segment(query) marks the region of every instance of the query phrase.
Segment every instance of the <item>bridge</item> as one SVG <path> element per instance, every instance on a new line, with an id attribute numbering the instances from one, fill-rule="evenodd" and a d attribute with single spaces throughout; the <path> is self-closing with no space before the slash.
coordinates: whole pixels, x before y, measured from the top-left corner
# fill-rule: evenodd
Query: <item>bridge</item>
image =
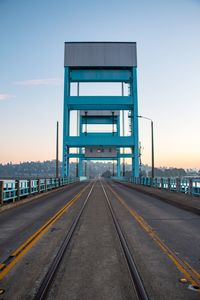
<path id="1" fill-rule="evenodd" d="M 108 160 L 117 161 L 117 177 L 120 177 L 120 163 L 127 158 L 132 159 L 132 176 L 137 177 L 139 173 L 138 150 L 138 120 L 137 97 L 137 68 L 136 43 L 110 43 L 65 43 L 65 68 L 64 91 L 64 107 L 63 130 L 63 176 L 69 176 L 70 172 L 69 167 L 70 163 L 70 159 L 76 158 L 78 162 L 78 171 L 77 173 L 79 177 L 83 175 L 83 168 L 82 164 L 84 160 Z M 121 95 L 113 96 L 80 95 L 80 85 L 86 82 L 89 90 L 94 83 L 103 83 L 107 87 L 109 83 L 113 83 L 117 84 L 115 89 L 121 84 Z M 128 113 L 129 123 L 129 133 L 125 135 L 124 125 L 126 112 Z M 72 95 L 72 84 L 77 85 L 76 96 Z M 125 93 L 125 85 L 126 85 L 129 92 Z M 71 112 L 76 112 L 76 121 L 73 113 Z M 77 153 L 72 153 L 75 147 Z M 115 90 L 111 92 L 115 94 Z"/>
<path id="2" fill-rule="evenodd" d="M 0 180 L 0 299 L 150 299 L 200 299 L 200 267 L 199 263 L 200 245 L 200 178 L 169 178 L 143 177 L 139 176 L 137 89 L 137 72 L 136 43 L 65 43 L 64 116 L 63 123 L 63 170 L 62 177 L 17 179 Z M 82 83 L 92 83 L 117 82 L 120 86 L 120 96 L 97 96 L 81 95 Z M 83 168 L 83 162 L 89 160 L 113 161 L 113 177 L 106 179 L 99 176 L 90 180 Z M 70 161 L 77 161 L 77 174 L 73 177 L 70 171 Z M 126 177 L 125 162 L 131 160 L 131 177 Z M 128 135 L 124 128 L 127 121 L 129 125 Z M 101 131 L 93 132 L 98 126 Z"/>

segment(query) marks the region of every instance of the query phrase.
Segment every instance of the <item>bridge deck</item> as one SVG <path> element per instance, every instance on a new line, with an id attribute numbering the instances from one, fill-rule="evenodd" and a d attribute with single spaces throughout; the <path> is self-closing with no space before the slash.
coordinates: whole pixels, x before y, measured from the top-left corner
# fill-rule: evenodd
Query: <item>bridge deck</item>
<path id="1" fill-rule="evenodd" d="M 199 292 L 188 289 L 189 284 L 197 285 L 200 278 L 199 256 L 200 240 L 200 220 L 199 216 L 163 202 L 151 196 L 143 194 L 114 182 L 102 182 L 98 180 L 91 191 L 92 183 L 80 183 L 60 191 L 44 196 L 39 199 L 0 213 L 0 249 L 0 261 L 4 263 L 0 265 L 0 289 L 6 289 L 2 299 L 33 299 L 71 226 L 87 197 L 87 202 L 53 280 L 47 295 L 47 299 L 136 299 L 137 289 L 133 283 L 113 221 L 103 189 L 104 189 L 128 244 L 130 251 L 138 270 L 145 289 L 150 299 L 199 299 Z M 181 283 L 180 278 L 187 278 L 187 283 Z M 38 235 L 33 235 L 44 225 Z M 54 220 L 52 217 L 59 211 Z M 31 236 L 33 240 L 27 239 Z"/>
<path id="2" fill-rule="evenodd" d="M 134 184 L 132 183 L 119 181 L 119 183 L 125 186 L 127 186 L 134 190 L 148 195 L 156 198 L 173 205 L 188 211 L 195 213 L 195 214 L 200 215 L 200 201 L 199 197 L 195 197 L 191 195 L 186 193 L 186 194 L 174 191 L 167 190 L 146 186 Z"/>

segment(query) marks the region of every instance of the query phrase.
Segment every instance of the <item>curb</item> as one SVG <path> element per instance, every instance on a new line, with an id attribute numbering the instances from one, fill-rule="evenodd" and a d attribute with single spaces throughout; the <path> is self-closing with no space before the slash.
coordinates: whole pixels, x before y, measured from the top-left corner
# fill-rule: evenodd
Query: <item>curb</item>
<path id="1" fill-rule="evenodd" d="M 28 203 L 34 200 L 36 200 L 48 195 L 52 194 L 56 192 L 61 191 L 77 184 L 81 182 L 76 182 L 74 183 L 70 183 L 70 184 L 47 191 L 43 192 L 42 193 L 31 196 L 27 196 L 26 198 L 13 202 L 12 202 L 8 204 L 4 204 L 4 205 L 0 207 L 0 213 L 1 213 L 8 210 L 22 205 L 26 203 Z"/>

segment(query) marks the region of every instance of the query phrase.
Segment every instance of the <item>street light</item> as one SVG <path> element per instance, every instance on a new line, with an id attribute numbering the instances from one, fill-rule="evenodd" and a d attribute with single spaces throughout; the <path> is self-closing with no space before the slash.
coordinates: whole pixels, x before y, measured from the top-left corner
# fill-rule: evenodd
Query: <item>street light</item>
<path id="1" fill-rule="evenodd" d="M 138 116 L 138 118 L 141 118 L 146 119 L 150 121 L 151 121 L 151 138 L 152 154 L 152 178 L 154 178 L 154 142 L 153 127 L 153 120 L 147 117 L 142 116 Z"/>
<path id="2" fill-rule="evenodd" d="M 57 120 L 57 124 L 56 137 L 56 178 L 60 177 L 59 176 L 59 123 Z"/>

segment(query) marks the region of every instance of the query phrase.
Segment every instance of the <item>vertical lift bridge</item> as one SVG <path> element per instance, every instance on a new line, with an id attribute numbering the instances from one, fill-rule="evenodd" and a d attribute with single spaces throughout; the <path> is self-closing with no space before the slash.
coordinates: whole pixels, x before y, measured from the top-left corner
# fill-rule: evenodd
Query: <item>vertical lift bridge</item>
<path id="1" fill-rule="evenodd" d="M 138 177 L 139 168 L 138 149 L 138 122 L 137 83 L 137 66 L 136 43 L 128 42 L 66 42 L 64 62 L 65 69 L 64 82 L 64 107 L 63 130 L 63 176 L 70 176 L 70 159 L 76 159 L 78 163 L 78 176 L 83 176 L 83 160 L 112 160 L 117 162 L 117 177 L 125 174 L 121 172 L 121 165 L 127 157 L 132 160 L 132 176 Z M 110 83 L 116 82 L 122 85 L 121 95 L 117 96 L 81 96 L 79 93 L 79 84 L 84 82 L 91 83 Z M 102 130 L 99 132 L 89 132 L 90 125 L 103 127 L 106 123 L 111 129 L 108 133 Z M 125 111 L 128 112 L 130 131 L 128 136 L 124 131 L 124 121 Z M 72 96 L 72 84 L 76 82 L 77 92 L 76 96 Z M 128 85 L 129 89 L 128 95 L 124 95 L 124 84 Z M 73 118 L 72 111 L 76 111 L 77 119 L 69 120 Z M 71 133 L 74 129 L 69 127 L 76 127 L 76 134 Z"/>

